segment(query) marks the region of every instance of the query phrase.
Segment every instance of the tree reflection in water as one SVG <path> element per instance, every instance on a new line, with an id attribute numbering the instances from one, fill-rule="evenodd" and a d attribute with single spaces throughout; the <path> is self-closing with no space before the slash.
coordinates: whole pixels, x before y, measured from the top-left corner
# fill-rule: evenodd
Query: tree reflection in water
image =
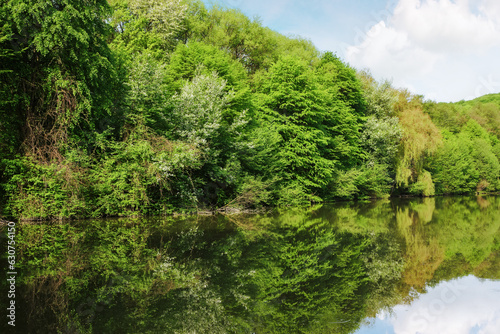
<path id="1" fill-rule="evenodd" d="M 19 224 L 18 238 L 19 274 L 18 286 L 19 324 L 21 331 L 33 333 L 160 333 L 353 333 L 366 322 L 365 318 L 391 311 L 397 304 L 410 304 L 428 290 L 446 280 L 471 274 L 484 278 L 500 278 L 500 199 L 496 197 L 440 197 L 419 199 L 336 204 L 266 214 L 152 219 L 124 219 L 55 223 Z"/>

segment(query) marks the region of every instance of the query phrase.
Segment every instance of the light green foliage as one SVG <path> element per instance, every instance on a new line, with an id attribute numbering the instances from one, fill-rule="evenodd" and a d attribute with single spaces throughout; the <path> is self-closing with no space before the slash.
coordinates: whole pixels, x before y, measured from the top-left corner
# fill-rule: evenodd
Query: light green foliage
<path id="1" fill-rule="evenodd" d="M 467 116 L 459 110 L 455 104 L 442 103 L 438 103 L 428 102 L 424 104 L 425 112 L 429 114 L 435 124 L 441 128 L 444 128 L 454 133 L 458 133 L 463 125 L 467 122 Z"/>
<path id="2" fill-rule="evenodd" d="M 332 192 L 335 197 L 346 198 L 380 198 L 387 197 L 390 192 L 392 186 L 393 180 L 390 175 L 387 165 L 375 163 L 372 163 L 367 165 L 350 169 L 344 172 L 339 172 L 339 174 L 332 185 Z"/>
<path id="3" fill-rule="evenodd" d="M 262 27 L 261 22 L 257 19 L 251 20 L 238 10 L 221 7 L 217 5 L 213 5 L 207 10 L 201 3 L 194 1 L 189 5 L 191 14 L 186 23 L 187 29 L 181 35 L 185 42 L 197 41 L 212 45 L 228 52 L 232 58 L 239 61 L 252 74 L 262 70 L 268 70 L 281 56 L 290 55 L 296 56 L 310 64 L 317 62 L 319 53 L 311 42 L 299 37 L 286 37 L 277 33 L 266 27 Z"/>
<path id="4" fill-rule="evenodd" d="M 469 138 L 474 139 L 479 139 L 487 141 L 489 141 L 489 136 L 487 132 L 477 121 L 473 120 L 469 120 L 465 125 L 463 129 L 461 130 L 466 134 L 467 134 Z"/>
<path id="5" fill-rule="evenodd" d="M 360 71 L 358 75 L 362 84 L 364 97 L 367 102 L 366 113 L 369 115 L 374 115 L 378 118 L 392 117 L 394 114 L 393 105 L 397 102 L 398 96 L 397 92 L 391 85 L 390 81 L 384 81 L 380 83 L 376 82 L 370 74 L 371 73 Z"/>
<path id="6" fill-rule="evenodd" d="M 235 88 L 242 84 L 241 81 L 245 80 L 245 72 L 242 66 L 230 58 L 226 52 L 220 50 L 215 47 L 208 44 L 197 42 L 192 42 L 188 44 L 179 44 L 171 57 L 169 65 L 170 76 L 173 82 L 180 80 L 190 80 L 195 76 L 200 64 L 204 66 L 203 70 L 208 73 L 216 71 L 221 78 L 226 79 L 230 88 Z"/>
<path id="7" fill-rule="evenodd" d="M 171 113 L 169 88 L 167 78 L 167 73 L 166 64 L 156 60 L 151 53 L 145 52 L 135 56 L 128 66 L 128 71 L 127 80 L 125 84 L 128 89 L 127 100 L 127 107 L 126 116 L 129 122 L 145 121 L 146 125 L 158 132 L 164 132 L 172 127 L 172 118 Z"/>
<path id="8" fill-rule="evenodd" d="M 161 1 L 147 0 L 130 0 L 129 5 L 132 13 L 148 21 L 148 28 L 159 35 L 165 40 L 171 38 L 180 28 L 180 24 L 185 16 L 186 7 L 180 0 L 165 0 Z"/>
<path id="9" fill-rule="evenodd" d="M 223 130 L 230 131 L 233 129 L 223 129 L 223 113 L 234 96 L 233 92 L 225 93 L 226 81 L 219 78 L 215 71 L 210 75 L 201 74 L 201 67 L 195 75 L 192 81 L 186 84 L 181 90 L 180 94 L 174 96 L 173 99 L 175 106 L 173 112 L 177 126 L 175 132 L 179 138 L 190 143 L 207 150 L 219 140 Z M 216 159 L 218 154 L 212 151 L 209 156 Z"/>
<path id="10" fill-rule="evenodd" d="M 499 189 L 500 165 L 498 158 L 494 154 L 490 139 L 486 130 L 473 120 L 470 120 L 463 130 L 465 133 L 471 140 L 473 145 L 471 155 L 474 161 L 475 168 L 479 175 L 481 183 L 477 185 L 477 190 L 481 191 L 487 188 L 494 190 Z"/>
<path id="11" fill-rule="evenodd" d="M 123 48 L 133 54 L 141 53 L 144 50 L 148 50 L 161 58 L 163 52 L 171 50 L 175 45 L 175 38 L 179 32 L 183 30 L 183 23 L 186 16 L 187 7 L 182 0 L 112 0 L 110 3 L 114 10 L 110 23 L 115 30 L 113 43 L 115 48 Z"/>
<path id="12" fill-rule="evenodd" d="M 238 10 L 232 9 L 224 9 L 214 4 L 209 11 L 200 13 L 200 17 L 195 17 L 194 20 L 199 20 L 200 24 L 192 28 L 188 33 L 192 39 L 216 46 L 221 49 L 228 51 L 232 58 L 238 60 L 249 70 L 253 72 L 259 68 L 270 63 L 269 55 L 275 52 L 277 44 L 275 40 L 276 33 L 267 28 L 262 27 L 259 21 L 255 20 L 251 20 Z"/>
<path id="13" fill-rule="evenodd" d="M 332 175 L 332 170 L 335 163 L 328 151 L 334 149 L 331 144 L 333 140 L 327 137 L 328 129 L 323 129 L 326 125 L 328 114 L 324 104 L 324 93 L 317 82 L 311 69 L 299 59 L 291 57 L 284 57 L 271 68 L 268 75 L 259 83 L 259 89 L 263 103 L 262 107 L 265 118 L 270 122 L 276 124 L 276 130 L 281 137 L 273 168 L 280 171 L 279 177 L 283 179 L 284 189 L 293 189 L 293 193 L 303 191 L 305 196 L 309 195 L 314 189 L 318 189 L 327 184 Z"/>
<path id="14" fill-rule="evenodd" d="M 363 159 L 359 136 L 365 104 L 361 94 L 361 88 L 354 71 L 330 53 L 325 53 L 314 69 L 297 57 L 283 57 L 269 70 L 268 74 L 260 74 L 254 78 L 258 91 L 262 93 L 259 97 L 263 102 L 264 121 L 273 124 L 269 131 L 276 131 L 280 137 L 276 144 L 276 160 L 270 167 L 275 170 L 285 186 L 279 192 L 281 206 L 289 201 L 294 204 L 320 200 L 319 196 L 331 197 L 333 188 L 334 174 L 353 167 Z M 363 180 L 359 183 L 370 183 Z"/>
<path id="15" fill-rule="evenodd" d="M 470 119 L 474 120 L 483 128 L 488 132 L 500 139 L 500 133 L 498 129 L 500 129 L 500 101 L 499 94 L 489 94 L 470 101 L 462 101 L 455 103 L 437 103 L 430 102 L 426 103 L 425 109 L 436 123 L 437 125 L 457 134 L 467 123 Z"/>
<path id="16" fill-rule="evenodd" d="M 320 82 L 328 89 L 332 99 L 344 102 L 352 110 L 350 111 L 358 116 L 364 116 L 367 106 L 362 89 L 362 83 L 358 78 L 355 70 L 345 63 L 337 56 L 330 52 L 326 52 L 321 55 L 319 64 L 317 65 L 317 69 Z"/>
<path id="17" fill-rule="evenodd" d="M 417 194 L 415 195 L 429 196 L 433 196 L 435 193 L 435 187 L 430 172 L 426 171 L 427 170 L 422 170 L 419 175 L 417 181 L 411 185 L 409 189 L 410 193 Z"/>
<path id="18" fill-rule="evenodd" d="M 282 35 L 275 33 L 274 37 L 277 42 L 271 41 L 271 43 L 277 43 L 277 47 L 274 51 L 271 58 L 274 62 L 278 60 L 280 56 L 293 56 L 297 57 L 309 65 L 317 65 L 320 57 L 320 52 L 316 48 L 311 41 L 301 37 L 297 36 L 286 37 Z M 269 67 L 263 67 L 267 69 Z"/>
<path id="19" fill-rule="evenodd" d="M 493 138 L 491 139 L 492 145 L 492 151 L 500 162 L 500 140 Z"/>
<path id="20" fill-rule="evenodd" d="M 463 100 L 456 103 L 459 106 L 468 107 L 476 105 L 479 103 L 483 103 L 486 104 L 491 103 L 495 104 L 500 107 L 500 94 L 498 93 L 496 94 L 488 94 L 469 101 L 463 101 Z"/>
<path id="21" fill-rule="evenodd" d="M 437 151 L 436 157 L 430 160 L 430 168 L 435 178 L 437 193 L 469 193 L 477 191 L 494 191 L 499 189 L 498 179 L 500 175 L 498 149 L 498 111 L 498 97 L 495 93 L 470 101 L 462 101 L 452 104 L 438 103 L 426 103 L 426 110 L 439 126 L 444 128 L 445 139 L 443 148 Z"/>
<path id="22" fill-rule="evenodd" d="M 172 90 L 178 92 L 186 83 L 194 78 L 196 74 L 200 74 L 209 75 L 215 71 L 219 77 L 226 81 L 226 92 L 233 91 L 234 96 L 231 100 L 231 108 L 226 108 L 224 117 L 227 122 L 231 122 L 233 117 L 237 117 L 241 111 L 251 109 L 250 94 L 246 74 L 243 66 L 236 61 L 231 59 L 229 55 L 213 46 L 202 43 L 192 42 L 186 45 L 180 43 L 172 55 L 169 64 L 169 79 L 171 82 Z"/>
<path id="23" fill-rule="evenodd" d="M 394 167 L 395 162 L 400 146 L 401 140 L 403 136 L 403 131 L 399 123 L 399 119 L 395 117 L 389 118 L 378 118 L 374 116 L 370 116 L 366 121 L 361 137 L 361 142 L 369 156 L 369 163 L 379 163 L 384 164 L 390 167 Z"/>
<path id="24" fill-rule="evenodd" d="M 475 120 L 485 129 L 489 132 L 494 134 L 500 139 L 500 94 L 488 94 L 470 101 L 460 101 L 453 105 L 462 110 L 462 113 L 466 113 L 468 117 Z"/>
<path id="25" fill-rule="evenodd" d="M 474 191 L 479 179 L 478 171 L 474 168 L 474 163 L 471 155 L 472 145 L 470 139 L 463 135 L 456 136 L 450 133 L 444 133 L 444 145 L 437 153 L 430 163 L 436 185 L 437 193 L 443 194 L 460 193 L 469 193 Z"/>
<path id="26" fill-rule="evenodd" d="M 373 160 L 390 165 L 394 163 L 395 154 L 398 149 L 402 139 L 403 131 L 399 119 L 396 115 L 395 104 L 398 102 L 399 92 L 392 87 L 389 81 L 385 81 L 381 83 L 376 82 L 370 74 L 362 71 L 357 73 L 363 88 L 362 93 L 366 102 L 366 114 L 368 115 L 362 134 L 361 140 L 365 149 L 370 156 L 369 160 Z"/>
<path id="27" fill-rule="evenodd" d="M 403 130 L 402 148 L 396 171 L 396 177 L 395 179 L 399 187 L 407 187 L 412 183 L 418 181 L 419 176 L 422 172 L 426 157 L 434 153 L 441 144 L 441 137 L 439 131 L 432 121 L 429 116 L 422 111 L 422 104 L 420 96 L 413 96 L 405 91 L 401 91 L 399 95 L 399 99 L 395 107 L 398 116 Z M 426 182 L 433 181 L 428 179 L 431 175 L 425 175 Z M 429 189 L 430 185 L 424 188 Z"/>
<path id="28" fill-rule="evenodd" d="M 89 203 L 85 191 L 89 180 L 83 169 L 79 168 L 77 163 L 70 161 L 66 161 L 62 164 L 51 164 L 43 165 L 27 157 L 20 159 L 5 161 L 5 174 L 9 181 L 2 186 L 7 196 L 8 204 L 6 209 L 9 214 L 23 219 L 45 219 L 79 217 L 89 215 Z"/>
<path id="29" fill-rule="evenodd" d="M 495 249 L 495 236 L 498 232 L 500 225 L 498 218 L 498 211 L 499 197 L 476 197 L 452 198 L 454 199 L 444 197 L 439 199 L 436 204 L 435 219 L 440 221 L 439 227 L 434 225 L 429 225 L 429 231 L 430 237 L 436 237 L 439 241 L 441 245 L 446 246 L 446 260 L 452 260 L 458 258 L 467 263 L 474 268 L 483 262 Z M 461 266 L 456 266 L 453 270 L 459 270 Z"/>
<path id="30" fill-rule="evenodd" d="M 438 192 L 443 193 L 468 193 L 476 191 L 494 191 L 499 188 L 498 181 L 500 173 L 500 166 L 489 135 L 476 121 L 470 120 L 457 136 L 445 132 L 445 143 L 443 149 L 438 151 L 436 156 L 430 163 L 436 178 L 435 182 Z"/>

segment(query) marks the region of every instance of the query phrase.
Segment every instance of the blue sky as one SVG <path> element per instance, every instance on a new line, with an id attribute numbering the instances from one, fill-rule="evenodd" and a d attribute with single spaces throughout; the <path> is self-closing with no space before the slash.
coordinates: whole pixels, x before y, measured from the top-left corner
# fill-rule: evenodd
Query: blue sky
<path id="1" fill-rule="evenodd" d="M 500 92 L 500 65 L 498 61 L 500 54 L 500 1 L 495 0 L 299 0 L 220 0 L 212 2 L 239 9 L 249 17 L 259 17 L 264 25 L 285 35 L 298 35 L 311 40 L 321 51 L 333 51 L 357 69 L 367 69 L 379 80 L 386 79 L 391 80 L 394 86 L 407 88 L 414 93 L 421 94 L 427 98 L 440 102 L 467 100 L 486 94 Z"/>

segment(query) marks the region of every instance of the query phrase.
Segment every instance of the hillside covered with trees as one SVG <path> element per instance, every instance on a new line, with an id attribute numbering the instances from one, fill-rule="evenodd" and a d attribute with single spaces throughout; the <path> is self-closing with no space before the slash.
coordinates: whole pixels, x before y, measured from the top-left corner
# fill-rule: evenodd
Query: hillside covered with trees
<path id="1" fill-rule="evenodd" d="M 488 95 L 474 100 L 448 104 L 425 101 L 423 97 L 373 79 L 369 73 L 353 69 L 332 52 L 320 52 L 306 39 L 280 35 L 238 11 L 215 6 L 208 8 L 196 0 L 170 0 L 16 1 L 8 0 L 0 8 L 0 214 L 23 219 L 87 217 L 168 213 L 234 207 L 292 206 L 332 200 L 407 195 L 425 196 L 500 191 L 500 94 Z"/>

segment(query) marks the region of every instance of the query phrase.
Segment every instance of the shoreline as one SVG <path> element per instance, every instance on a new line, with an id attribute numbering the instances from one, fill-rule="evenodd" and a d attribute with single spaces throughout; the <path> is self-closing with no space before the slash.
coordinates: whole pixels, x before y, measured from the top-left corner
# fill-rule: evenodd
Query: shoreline
<path id="1" fill-rule="evenodd" d="M 285 209 L 300 208 L 298 207 L 269 207 L 258 209 L 244 209 L 233 207 L 223 207 L 214 210 L 206 209 L 200 209 L 182 213 L 183 212 L 175 212 L 170 214 L 134 215 L 123 215 L 100 217 L 82 217 L 60 218 L 41 218 L 37 217 L 31 218 L 17 218 L 13 217 L 5 218 L 0 218 L 0 226 L 6 226 L 10 221 L 27 223 L 46 222 L 80 221 L 84 220 L 101 219 L 141 218 L 170 217 L 203 216 L 227 215 L 228 216 L 240 214 L 258 214 L 271 212 L 277 209 Z M 444 194 L 429 196 L 407 195 L 402 195 L 386 197 L 377 197 L 361 199 L 350 199 L 331 201 L 327 201 L 319 203 L 311 203 L 311 206 L 318 204 L 329 204 L 351 202 L 386 200 L 401 198 L 399 199 L 424 198 L 445 197 L 468 196 L 496 196 L 500 195 L 500 192 L 476 192 L 473 194 Z"/>

